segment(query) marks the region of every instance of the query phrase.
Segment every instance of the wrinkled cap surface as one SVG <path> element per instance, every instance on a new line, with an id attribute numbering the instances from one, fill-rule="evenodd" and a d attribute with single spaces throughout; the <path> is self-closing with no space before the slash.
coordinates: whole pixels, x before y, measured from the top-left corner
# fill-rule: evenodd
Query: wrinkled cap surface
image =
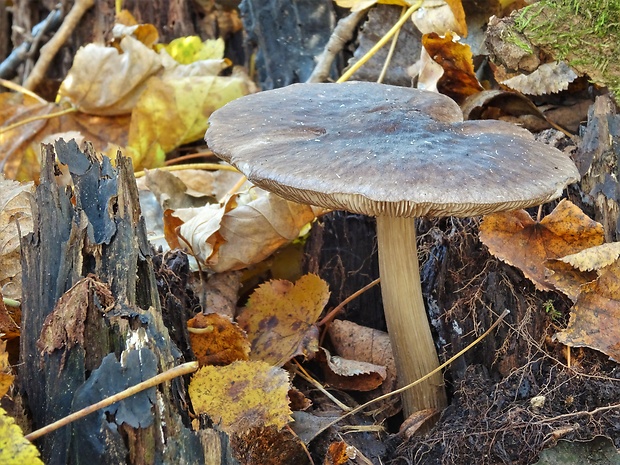
<path id="1" fill-rule="evenodd" d="M 246 96 L 230 103 L 212 114 L 206 138 L 210 148 L 221 158 L 235 166 L 257 185 L 293 201 L 370 215 L 413 216 L 472 216 L 539 205 L 559 196 L 566 185 L 576 181 L 579 175 L 572 161 L 559 150 L 535 141 L 529 131 L 508 123 L 489 120 L 463 122 L 460 107 L 449 98 L 436 93 L 366 82 L 354 82 L 339 84 L 299 84 Z"/>

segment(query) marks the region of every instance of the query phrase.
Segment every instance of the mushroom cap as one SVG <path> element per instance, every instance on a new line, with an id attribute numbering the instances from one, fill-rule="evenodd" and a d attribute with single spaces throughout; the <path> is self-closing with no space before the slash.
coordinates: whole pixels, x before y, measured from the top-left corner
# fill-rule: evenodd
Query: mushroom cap
<path id="1" fill-rule="evenodd" d="M 413 89 L 366 82 L 352 82 L 340 84 L 297 84 L 279 89 L 257 93 L 235 100 L 212 114 L 206 138 L 210 148 L 220 157 L 236 167 L 255 184 L 292 201 L 369 215 L 412 216 L 472 216 L 539 205 L 559 196 L 566 185 L 578 180 L 579 174 L 573 162 L 561 151 L 536 141 L 528 131 L 509 123 L 491 120 L 463 122 L 460 108 L 453 100 L 440 94 Z"/>

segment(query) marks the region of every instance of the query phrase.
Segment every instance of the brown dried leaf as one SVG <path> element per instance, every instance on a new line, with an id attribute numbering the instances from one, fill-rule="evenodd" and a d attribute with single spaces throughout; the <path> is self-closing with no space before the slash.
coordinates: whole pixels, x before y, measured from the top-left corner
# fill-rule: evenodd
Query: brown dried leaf
<path id="1" fill-rule="evenodd" d="M 243 434 L 236 434 L 231 437 L 231 444 L 235 458 L 243 465 L 279 465 L 286 464 L 305 465 L 310 464 L 308 457 L 306 448 L 298 436 L 293 433 L 290 428 L 279 429 L 272 426 L 263 428 L 254 428 Z"/>
<path id="2" fill-rule="evenodd" d="M 5 340 L 13 339 L 20 336 L 20 329 L 19 325 L 21 318 L 21 312 L 17 309 L 7 307 L 4 303 L 2 294 L 0 293 L 0 317 L 0 337 Z"/>
<path id="3" fill-rule="evenodd" d="M 616 362 L 620 362 L 620 260 L 599 271 L 599 277 L 596 281 L 588 283 L 582 286 L 581 293 L 571 311 L 571 317 L 567 328 L 563 331 L 556 334 L 557 340 L 564 344 L 575 347 L 589 347 L 604 353 Z"/>
<path id="4" fill-rule="evenodd" d="M 222 273 L 216 273 L 210 276 L 206 284 L 206 294 L 205 313 L 217 313 L 228 316 L 229 318 L 233 319 L 237 312 L 237 302 L 239 298 L 239 290 L 241 286 L 241 272 L 237 271 L 230 271 Z"/>
<path id="5" fill-rule="evenodd" d="M 278 196 L 253 188 L 250 192 L 259 194 L 245 204 L 237 205 L 246 195 L 242 197 L 238 194 L 229 197 L 221 207 L 208 206 L 197 209 L 179 209 L 172 214 L 185 222 L 179 229 L 179 234 L 188 241 L 194 254 L 212 270 L 218 272 L 241 269 L 262 261 L 282 246 L 295 240 L 304 226 L 316 217 L 311 207 L 287 201 Z M 187 246 L 181 240 L 181 246 L 187 250 Z M 172 248 L 175 241 L 168 240 Z"/>
<path id="6" fill-rule="evenodd" d="M 309 274 L 301 277 L 295 284 L 282 280 L 273 280 L 258 287 L 250 297 L 247 304 L 238 318 L 238 323 L 247 333 L 252 347 L 250 355 L 251 360 L 262 360 L 276 366 L 281 366 L 292 358 L 298 355 L 308 356 L 318 350 L 318 330 L 314 324 L 328 301 L 329 293 L 327 283 L 315 275 Z"/>
<path id="7" fill-rule="evenodd" d="M 108 286 L 90 276 L 80 280 L 59 299 L 54 309 L 45 319 L 37 345 L 42 354 L 50 354 L 56 350 L 64 349 L 68 350 L 77 345 L 84 346 L 84 338 L 85 322 L 89 312 L 106 313 L 114 304 L 115 300 Z M 62 363 L 64 363 L 64 353 Z"/>
<path id="8" fill-rule="evenodd" d="M 337 389 L 359 391 L 370 391 L 375 389 L 381 385 L 385 379 L 387 375 L 385 367 L 361 361 L 351 360 L 341 357 L 331 355 L 326 349 L 323 348 L 318 359 L 323 371 L 326 382 Z"/>
<path id="9" fill-rule="evenodd" d="M 338 441 L 330 444 L 323 462 L 323 465 L 344 465 L 348 463 L 349 459 L 354 459 L 356 455 L 354 447 L 350 446 L 344 441 Z"/>
<path id="10" fill-rule="evenodd" d="M 568 296 L 574 303 L 581 292 L 581 288 L 584 284 L 596 280 L 597 276 L 596 272 L 592 271 L 586 272 L 579 271 L 569 264 L 562 261 L 562 259 L 554 259 L 545 261 L 545 266 L 547 270 L 545 274 L 546 279 L 554 288 Z"/>
<path id="11" fill-rule="evenodd" d="M 412 18 L 413 22 L 423 34 L 434 33 L 443 35 L 451 31 L 462 37 L 466 37 L 468 33 L 465 18 L 465 13 L 462 5 L 461 0 L 425 0 L 422 6 Z"/>
<path id="12" fill-rule="evenodd" d="M 7 393 L 15 378 L 12 372 L 8 357 L 10 356 L 6 351 L 6 341 L 0 340 L 0 399 Z"/>
<path id="13" fill-rule="evenodd" d="M 475 94 L 483 90 L 475 74 L 472 53 L 469 45 L 459 43 L 454 41 L 452 33 L 446 32 L 445 37 L 441 37 L 435 32 L 423 35 L 422 42 L 429 56 L 444 69 L 443 75 L 437 80 L 437 88 L 439 92 L 449 96 L 458 103 L 462 103 L 468 96 Z"/>
<path id="14" fill-rule="evenodd" d="M 80 48 L 73 59 L 73 64 L 66 77 L 59 88 L 58 95 L 60 99 L 69 101 L 81 111 L 86 113 L 98 115 L 116 115 L 130 113 L 135 106 L 145 87 L 147 79 L 159 71 L 162 67 L 161 59 L 158 54 L 135 38 L 127 36 L 121 40 L 119 45 L 121 53 L 115 48 L 102 45 L 90 44 Z"/>
<path id="15" fill-rule="evenodd" d="M 290 388 L 288 372 L 261 361 L 238 361 L 223 367 L 206 366 L 199 369 L 193 376 L 188 389 L 194 410 L 198 414 L 207 414 L 221 429 L 229 434 L 243 434 L 253 428 L 273 426 L 278 430 L 292 420 L 287 394 Z"/>
<path id="16" fill-rule="evenodd" d="M 250 345 L 244 332 L 226 316 L 213 313 L 207 315 L 200 313 L 188 321 L 188 326 L 190 343 L 195 356 L 201 366 L 212 365 L 228 365 L 237 360 L 248 360 L 248 355 L 250 351 Z"/>
<path id="17" fill-rule="evenodd" d="M 602 225 L 592 220 L 570 201 L 562 200 L 551 214 L 537 224 L 525 210 L 492 214 L 485 217 L 480 229 L 480 239 L 489 249 L 490 253 L 506 263 L 522 270 L 525 276 L 533 282 L 539 290 L 553 290 L 552 286 L 545 280 L 545 260 L 559 258 L 604 243 L 604 233 Z"/>
<path id="18" fill-rule="evenodd" d="M 541 65 L 534 71 L 529 74 L 521 74 L 505 80 L 500 83 L 509 88 L 528 95 L 543 95 L 551 93 L 556 93 L 568 89 L 569 84 L 579 77 L 572 68 L 564 62 L 553 62 Z"/>
<path id="19" fill-rule="evenodd" d="M 31 201 L 34 188 L 33 183 L 20 183 L 5 179 L 0 173 L 0 284 L 4 297 L 20 300 L 22 295 L 21 275 L 20 232 L 22 237 L 31 232 L 33 228 L 31 208 Z"/>

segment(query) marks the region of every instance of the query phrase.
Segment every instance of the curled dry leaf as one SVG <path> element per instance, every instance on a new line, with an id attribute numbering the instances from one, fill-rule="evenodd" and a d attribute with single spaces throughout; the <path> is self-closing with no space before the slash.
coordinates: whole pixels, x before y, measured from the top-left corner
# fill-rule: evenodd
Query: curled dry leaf
<path id="1" fill-rule="evenodd" d="M 345 358 L 331 355 L 328 350 L 321 348 L 319 359 L 321 363 L 325 377 L 325 381 L 330 385 L 340 390 L 369 391 L 375 389 L 381 385 L 387 376 L 386 367 L 360 361 L 345 359 Z"/>
<path id="2" fill-rule="evenodd" d="M 77 51 L 67 77 L 63 81 L 58 92 L 59 97 L 70 102 L 82 112 L 98 115 L 116 115 L 130 113 L 144 89 L 146 80 L 162 68 L 161 60 L 157 53 L 136 39 L 130 36 L 126 36 L 120 42 L 121 53 L 116 48 L 93 44 L 88 44 Z"/>
<path id="3" fill-rule="evenodd" d="M 528 213 L 524 210 L 486 215 L 480 229 L 480 239 L 488 248 L 491 254 L 503 261 L 522 270 L 525 276 L 532 281 L 538 290 L 553 290 L 552 285 L 545 280 L 545 260 L 559 258 L 604 243 L 604 233 L 602 225 L 592 220 L 570 201 L 562 200 L 553 211 L 539 222 L 534 221 Z"/>
<path id="4" fill-rule="evenodd" d="M 169 224 L 167 239 L 172 248 L 176 241 L 181 247 L 188 248 L 183 242 L 173 237 L 172 232 L 179 224 L 178 234 L 190 244 L 193 253 L 213 271 L 220 272 L 245 268 L 250 265 L 260 262 L 269 256 L 280 247 L 295 240 L 304 226 L 316 217 L 311 207 L 287 201 L 276 195 L 253 189 L 254 192 L 260 192 L 259 196 L 242 205 L 236 205 L 242 198 L 237 194 L 226 199 L 221 207 L 208 206 L 197 209 L 186 209 L 174 211 L 165 219 Z"/>
<path id="5" fill-rule="evenodd" d="M 412 16 L 412 20 L 421 32 L 425 34 L 434 32 L 440 35 L 443 35 L 451 31 L 462 37 L 466 37 L 468 33 L 465 18 L 465 13 L 462 5 L 461 0 L 425 0 L 420 9 Z"/>
<path id="6" fill-rule="evenodd" d="M 295 284 L 282 280 L 273 280 L 258 287 L 251 296 L 238 318 L 239 325 L 247 332 L 251 345 L 250 359 L 266 361 L 273 365 L 281 366 L 292 358 L 298 355 L 308 356 L 318 350 L 318 330 L 314 324 L 323 310 L 329 298 L 328 284 L 316 275 L 309 274 L 301 277 Z"/>
<path id="7" fill-rule="evenodd" d="M 31 200 L 34 187 L 32 183 L 20 183 L 5 179 L 0 173 L 0 284 L 4 297 L 20 300 L 22 295 L 21 276 L 20 231 L 22 237 L 33 230 L 31 207 Z"/>
<path id="8" fill-rule="evenodd" d="M 11 367 L 8 359 L 9 355 L 6 351 L 6 341 L 0 339 L 0 399 L 7 393 L 9 389 L 12 384 L 15 377 L 11 372 Z"/>
<path id="9" fill-rule="evenodd" d="M 620 260 L 616 260 L 614 263 L 598 271 L 598 280 L 584 284 L 575 304 L 571 310 L 571 314 L 568 326 L 565 330 L 556 334 L 557 340 L 566 345 L 577 347 L 589 347 L 604 353 L 616 362 L 620 362 L 620 310 Z"/>
<path id="10" fill-rule="evenodd" d="M 262 361 L 238 361 L 223 367 L 206 366 L 199 369 L 193 376 L 188 388 L 189 393 L 195 413 L 208 415 L 221 429 L 229 434 L 243 434 L 254 428 L 273 426 L 278 430 L 292 420 L 287 394 L 290 388 L 287 372 Z"/>
<path id="11" fill-rule="evenodd" d="M 218 313 L 229 317 L 233 319 L 237 312 L 237 302 L 239 298 L 239 290 L 241 286 L 241 271 L 230 271 L 228 272 L 216 273 L 210 276 L 205 286 L 206 300 L 204 313 Z M 200 289 L 195 289 L 196 294 L 200 294 Z"/>
<path id="12" fill-rule="evenodd" d="M 444 37 L 441 37 L 435 32 L 423 35 L 422 42 L 424 47 L 428 55 L 438 64 L 442 67 L 443 71 L 442 75 L 437 79 L 437 90 L 441 93 L 447 95 L 460 104 L 469 96 L 479 93 L 483 89 L 478 81 L 474 70 L 472 53 L 469 45 L 462 44 L 454 40 L 452 33 L 446 32 Z"/>
<path id="13" fill-rule="evenodd" d="M 617 261 L 620 256 L 620 242 L 614 242 L 612 243 L 608 243 L 586 249 L 574 254 L 568 255 L 560 258 L 561 261 L 571 265 L 581 271 L 586 271 L 599 270 L 608 266 Z"/>
<path id="14" fill-rule="evenodd" d="M 189 338 L 192 349 L 200 366 L 213 365 L 228 365 L 237 360 L 248 360 L 248 355 L 250 351 L 250 345 L 245 334 L 229 317 L 215 313 L 205 314 L 199 313 L 188 321 Z"/>

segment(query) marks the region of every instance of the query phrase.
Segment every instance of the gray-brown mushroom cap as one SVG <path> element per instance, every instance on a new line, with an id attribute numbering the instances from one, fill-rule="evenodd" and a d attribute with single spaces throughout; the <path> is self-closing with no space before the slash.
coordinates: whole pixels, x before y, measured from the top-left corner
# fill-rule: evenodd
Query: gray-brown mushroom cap
<path id="1" fill-rule="evenodd" d="M 434 93 L 373 83 L 356 82 L 339 84 L 299 84 L 280 89 L 258 93 L 233 101 L 212 114 L 205 140 L 216 154 L 236 167 L 257 185 L 293 201 L 370 215 L 411 216 L 472 216 L 539 205 L 559 196 L 566 185 L 578 180 L 579 174 L 573 162 L 559 150 L 535 141 L 529 132 L 511 124 L 491 120 L 463 122 L 460 108 L 450 98 Z"/>

